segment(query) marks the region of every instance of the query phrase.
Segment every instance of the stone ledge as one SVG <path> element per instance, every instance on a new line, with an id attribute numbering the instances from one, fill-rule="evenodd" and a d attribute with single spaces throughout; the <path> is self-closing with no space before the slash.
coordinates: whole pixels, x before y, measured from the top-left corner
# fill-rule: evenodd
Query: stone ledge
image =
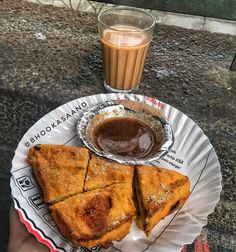
<path id="1" fill-rule="evenodd" d="M 2 233 L 8 231 L 7 216 L 7 209 L 10 203 L 9 176 L 8 172 L 11 166 L 11 159 L 19 141 L 27 130 L 39 119 L 48 112 L 66 102 L 83 96 L 104 92 L 100 48 L 97 38 L 97 29 L 94 15 L 79 13 L 73 14 L 70 10 L 48 6 L 39 6 L 34 4 L 24 3 L 20 4 L 16 1 L 2 1 L 0 7 L 0 37 L 1 42 L 0 49 L 0 86 L 0 115 L 2 119 L 0 142 L 1 187 L 1 191 L 5 192 L 0 198 L 0 206 L 0 212 L 4 211 L 3 217 L 5 221 Z M 141 86 L 138 93 L 155 97 L 181 110 L 194 120 L 203 129 L 215 148 L 222 166 L 223 188 L 221 200 L 213 214 L 209 218 L 209 237 L 214 229 L 212 237 L 218 240 L 212 242 L 214 248 L 220 245 L 220 241 L 227 238 L 226 232 L 231 231 L 235 228 L 235 206 L 234 201 L 236 196 L 235 189 L 235 151 L 234 144 L 235 126 L 234 115 L 235 107 L 234 103 L 235 93 L 236 74 L 228 70 L 236 47 L 236 37 L 168 26 L 158 25 L 156 28 L 146 64 Z M 234 250 L 235 246 L 232 240 L 228 240 L 227 248 Z M 6 240 L 2 243 L 6 246 Z"/>
<path id="2" fill-rule="evenodd" d="M 8 238 L 9 226 L 9 211 L 11 202 L 10 191 L 9 179 L 1 179 L 0 177 L 0 214 L 1 218 L 0 233 L 0 237 L 1 251 L 7 251 Z"/>
<path id="3" fill-rule="evenodd" d="M 10 170 L 12 165 L 11 164 L 12 160 L 14 156 L 14 152 L 11 147 L 10 149 L 9 146 L 4 146 L 0 145 L 0 179 L 5 179 L 5 180 L 10 178 Z"/>
<path id="4" fill-rule="evenodd" d="M 46 99 L 31 96 L 31 89 L 27 89 L 29 90 L 24 92 L 24 95 L 17 91 L 1 90 L 0 95 L 1 102 L 0 104 L 1 108 L 0 113 L 0 117 L 3 119 L 1 123 L 0 148 L 1 148 L 1 145 L 5 146 L 11 150 L 16 149 L 18 143 L 23 136 L 26 131 L 38 120 L 44 115 L 53 109 L 59 106 L 59 103 L 49 101 Z"/>
<path id="5" fill-rule="evenodd" d="M 225 233 L 229 233 L 232 235 L 236 235 L 236 210 L 235 212 L 236 206 L 236 202 L 235 202 L 224 200 L 221 199 L 217 205 L 213 213 L 209 215 L 208 220 L 208 225 L 210 228 L 214 228 L 216 230 L 220 230 Z"/>
<path id="6" fill-rule="evenodd" d="M 203 228 L 201 233 L 198 238 L 198 240 L 202 242 L 204 244 L 208 244 L 209 250 L 209 251 L 216 252 L 234 252 L 236 249 L 236 244 L 235 235 L 233 235 L 233 234 L 209 228 L 208 226 L 207 226 Z"/>

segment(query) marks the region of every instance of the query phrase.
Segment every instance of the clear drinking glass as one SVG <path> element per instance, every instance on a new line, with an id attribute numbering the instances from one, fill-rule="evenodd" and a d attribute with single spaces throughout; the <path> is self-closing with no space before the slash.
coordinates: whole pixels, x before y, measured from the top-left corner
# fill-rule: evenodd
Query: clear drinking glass
<path id="1" fill-rule="evenodd" d="M 103 11 L 98 15 L 98 24 L 100 40 L 102 52 L 102 56 L 104 79 L 104 85 L 107 91 L 112 92 L 130 92 L 138 88 L 143 71 L 148 50 L 155 24 L 155 18 L 149 13 L 140 9 L 129 7 L 113 7 L 115 8 L 110 8 Z"/>

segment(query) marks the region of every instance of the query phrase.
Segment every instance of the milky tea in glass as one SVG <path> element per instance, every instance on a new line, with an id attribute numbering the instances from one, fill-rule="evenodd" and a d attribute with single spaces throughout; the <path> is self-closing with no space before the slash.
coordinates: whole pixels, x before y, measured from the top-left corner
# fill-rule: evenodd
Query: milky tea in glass
<path id="1" fill-rule="evenodd" d="M 136 8 L 124 7 L 116 7 L 114 8 L 108 9 L 100 13 L 98 17 L 98 23 L 102 54 L 104 78 L 104 87 L 110 92 L 130 92 L 138 87 L 143 71 L 147 53 L 154 27 L 155 23 L 154 18 L 147 12 Z"/>

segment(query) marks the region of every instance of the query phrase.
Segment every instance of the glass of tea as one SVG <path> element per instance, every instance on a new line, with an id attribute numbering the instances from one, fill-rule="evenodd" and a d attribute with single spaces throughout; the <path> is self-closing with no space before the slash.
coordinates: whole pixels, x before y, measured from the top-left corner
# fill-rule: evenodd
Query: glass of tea
<path id="1" fill-rule="evenodd" d="M 138 88 L 141 79 L 148 50 L 155 24 L 155 18 L 148 12 L 140 9 L 129 7 L 116 7 L 112 8 L 106 9 L 98 14 L 98 24 L 100 40 L 102 52 L 102 56 L 104 79 L 104 85 L 107 91 L 112 92 L 131 92 Z"/>

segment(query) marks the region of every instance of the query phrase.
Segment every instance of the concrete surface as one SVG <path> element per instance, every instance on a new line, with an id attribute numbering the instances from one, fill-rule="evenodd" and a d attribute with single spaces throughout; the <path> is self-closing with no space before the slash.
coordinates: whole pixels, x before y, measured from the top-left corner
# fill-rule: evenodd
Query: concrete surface
<path id="1" fill-rule="evenodd" d="M 227 34 L 236 35 L 236 21 L 235 21 L 199 16 L 168 12 L 165 11 L 149 10 L 160 24 L 176 26 L 185 28 L 189 29 L 202 30 L 213 32 L 217 32 Z M 95 1 L 79 0 L 27 0 L 30 2 L 39 3 L 43 4 L 76 9 L 83 11 L 90 12 L 95 12 L 93 11 L 99 12 L 102 8 L 106 8 L 108 6 L 112 6 L 111 4 L 107 4 L 101 3 Z"/>
<path id="2" fill-rule="evenodd" d="M 68 9 L 10 0 L 0 2 L 0 116 L 1 120 L 0 153 L 0 251 L 6 251 L 8 236 L 8 211 L 10 203 L 10 191 L 9 184 L 11 161 L 18 143 L 26 131 L 39 119 L 48 112 L 62 104 L 76 98 L 97 93 L 104 93 L 100 48 L 97 31 L 96 19 L 94 15 L 78 12 L 73 12 Z M 214 212 L 209 216 L 208 223 L 196 241 L 206 241 L 211 251 L 223 251 L 231 252 L 236 251 L 235 239 L 236 235 L 236 224 L 235 207 L 236 193 L 235 186 L 236 182 L 235 149 L 236 117 L 235 109 L 236 95 L 236 73 L 229 70 L 236 46 L 236 37 L 222 34 L 215 34 L 204 31 L 198 31 L 163 25 L 157 25 L 155 31 L 140 88 L 138 93 L 153 96 L 172 105 L 188 115 L 202 128 L 215 148 L 222 168 L 223 182 L 223 189 L 220 200 Z M 189 245 L 186 251 L 194 251 L 193 245 Z"/>

